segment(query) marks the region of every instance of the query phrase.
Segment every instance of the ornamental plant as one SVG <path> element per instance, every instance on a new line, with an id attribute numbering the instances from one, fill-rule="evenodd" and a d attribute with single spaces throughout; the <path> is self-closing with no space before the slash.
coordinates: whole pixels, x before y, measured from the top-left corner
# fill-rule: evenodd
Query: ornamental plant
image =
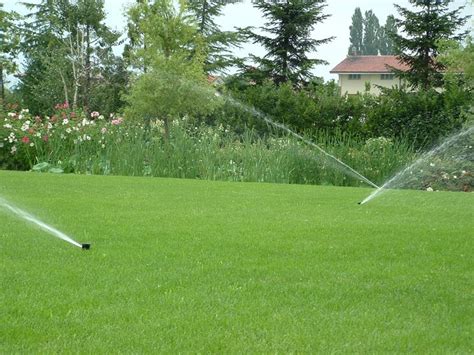
<path id="1" fill-rule="evenodd" d="M 28 109 L 7 112 L 0 120 L 0 168 L 24 170 L 30 169 L 37 163 L 46 162 L 59 168 L 66 168 L 66 162 L 73 162 L 73 158 L 78 151 L 86 149 L 95 155 L 106 149 L 113 135 L 119 130 L 123 122 L 123 118 L 112 115 L 107 119 L 98 112 L 92 112 L 88 118 L 83 111 L 72 110 L 67 102 L 55 106 L 54 114 L 50 116 L 32 116 Z"/>

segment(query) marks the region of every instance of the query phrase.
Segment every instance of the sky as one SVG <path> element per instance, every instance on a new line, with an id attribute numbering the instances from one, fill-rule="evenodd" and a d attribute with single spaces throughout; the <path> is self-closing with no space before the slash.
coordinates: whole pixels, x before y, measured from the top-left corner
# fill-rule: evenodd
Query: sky
<path id="1" fill-rule="evenodd" d="M 314 68 L 313 73 L 317 76 L 322 77 L 326 80 L 337 79 L 337 75 L 328 72 L 346 57 L 349 45 L 349 28 L 352 16 L 356 7 L 360 7 L 362 11 L 372 10 L 378 18 L 381 25 L 385 24 L 386 17 L 391 14 L 398 18 L 393 2 L 401 6 L 410 8 L 409 0 L 327 0 L 324 13 L 332 15 L 322 23 L 316 25 L 312 35 L 316 40 L 334 36 L 334 40 L 327 44 L 319 46 L 316 53 L 311 53 L 310 57 L 326 60 L 330 65 L 320 65 Z M 223 15 L 216 20 L 222 30 L 232 30 L 236 27 L 254 26 L 259 27 L 264 25 L 265 20 L 259 10 L 253 7 L 251 0 L 243 0 L 239 3 L 231 4 L 224 7 Z M 105 11 L 107 15 L 106 23 L 112 28 L 121 32 L 125 31 L 125 9 L 135 1 L 129 0 L 105 0 Z M 251 53 L 262 57 L 266 53 L 257 45 L 247 44 L 241 49 L 234 50 L 239 57 L 244 57 Z M 465 5 L 464 15 L 473 15 L 473 7 L 469 0 L 454 0 L 450 7 L 455 8 Z M 5 9 L 22 12 L 22 7 L 19 0 L 0 0 L 5 5 Z M 469 25 L 472 31 L 472 18 Z M 30 2 L 38 2 L 38 0 L 30 0 Z"/>

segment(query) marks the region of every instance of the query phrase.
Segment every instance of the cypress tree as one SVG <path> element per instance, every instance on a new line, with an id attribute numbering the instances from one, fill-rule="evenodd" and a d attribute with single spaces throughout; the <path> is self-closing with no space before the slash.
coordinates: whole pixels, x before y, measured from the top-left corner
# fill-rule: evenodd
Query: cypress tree
<path id="1" fill-rule="evenodd" d="M 352 19 L 352 24 L 350 27 L 350 45 L 348 49 L 348 55 L 359 55 L 363 53 L 363 17 L 361 11 L 359 7 L 357 7 L 354 12 Z"/>

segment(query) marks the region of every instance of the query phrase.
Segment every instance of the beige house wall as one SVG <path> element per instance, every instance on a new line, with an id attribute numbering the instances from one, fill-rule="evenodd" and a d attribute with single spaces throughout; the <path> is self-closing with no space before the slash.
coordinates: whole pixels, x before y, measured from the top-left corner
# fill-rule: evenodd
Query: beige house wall
<path id="1" fill-rule="evenodd" d="M 359 79 L 349 79 L 349 74 L 339 74 L 339 85 L 341 89 L 341 95 L 350 94 L 365 93 L 366 83 L 370 83 L 370 93 L 376 95 L 380 95 L 380 89 L 376 85 L 389 88 L 396 86 L 400 86 L 400 82 L 398 78 L 395 78 L 391 80 L 382 80 L 380 73 L 376 74 L 372 73 L 369 74 L 355 73 L 353 74 L 360 74 L 361 78 Z"/>

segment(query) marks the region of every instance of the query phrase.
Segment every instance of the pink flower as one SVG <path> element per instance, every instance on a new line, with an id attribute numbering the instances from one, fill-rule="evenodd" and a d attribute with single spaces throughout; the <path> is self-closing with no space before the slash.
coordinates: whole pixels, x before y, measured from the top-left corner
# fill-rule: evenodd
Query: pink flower
<path id="1" fill-rule="evenodd" d="M 111 121 L 111 124 L 114 125 L 120 125 L 122 123 L 123 119 L 124 118 L 119 117 L 118 118 Z"/>
<path id="2" fill-rule="evenodd" d="M 100 113 L 96 111 L 92 111 L 94 112 L 90 112 L 92 113 L 90 114 L 92 118 L 96 118 L 100 116 Z"/>
<path id="3" fill-rule="evenodd" d="M 42 138 L 44 142 L 48 142 L 49 138 L 48 135 L 44 135 Z"/>
<path id="4" fill-rule="evenodd" d="M 66 100 L 63 104 L 57 104 L 55 105 L 55 109 L 59 109 L 59 110 L 63 109 L 67 109 L 69 108 L 69 104 Z"/>
<path id="5" fill-rule="evenodd" d="M 22 142 L 26 144 L 28 144 L 30 141 L 29 137 L 25 136 L 22 138 Z"/>

